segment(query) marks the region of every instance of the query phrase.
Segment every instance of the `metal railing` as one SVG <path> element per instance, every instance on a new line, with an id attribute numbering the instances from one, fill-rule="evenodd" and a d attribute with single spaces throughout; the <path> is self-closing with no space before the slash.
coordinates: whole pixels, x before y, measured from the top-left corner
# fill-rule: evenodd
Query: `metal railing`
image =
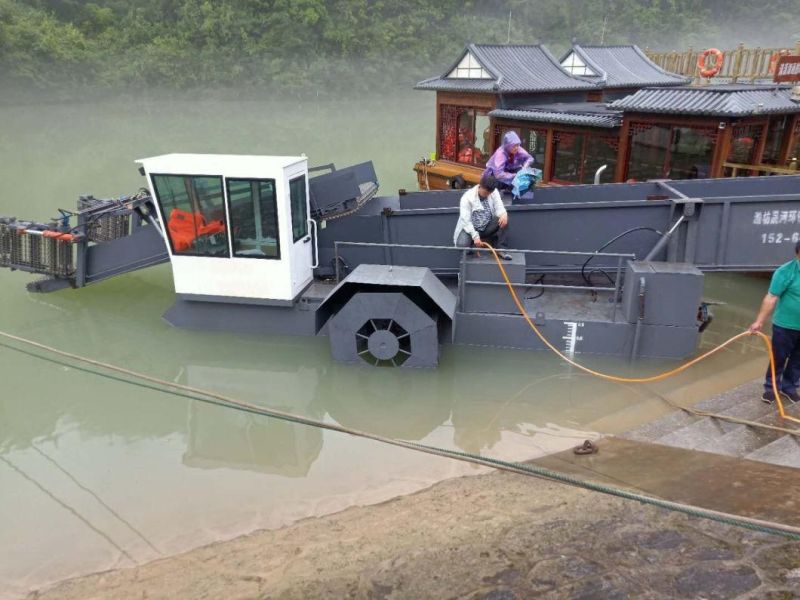
<path id="1" fill-rule="evenodd" d="M 765 48 L 747 48 L 741 43 L 735 49 L 723 50 L 723 63 L 719 72 L 715 77 L 729 79 L 735 82 L 743 80 L 772 79 L 774 74 L 774 62 L 777 57 L 786 54 L 800 54 L 800 41 L 792 48 L 787 47 Z M 685 51 L 655 52 L 646 47 L 645 54 L 656 64 L 667 71 L 699 80 L 700 76 L 697 66 L 698 60 L 704 49 L 695 50 L 691 47 Z"/>
<path id="2" fill-rule="evenodd" d="M 602 257 L 616 259 L 613 282 L 614 287 L 606 286 L 529 283 L 513 283 L 513 287 L 545 289 L 555 289 L 575 291 L 608 292 L 613 292 L 613 310 L 612 321 L 615 321 L 621 292 L 623 263 L 625 259 L 635 260 L 635 255 L 630 253 L 613 253 L 590 251 L 568 251 L 517 249 L 503 249 L 502 252 L 519 253 L 530 255 L 570 256 L 586 258 Z M 452 246 L 422 245 L 370 242 L 334 241 L 335 283 L 341 282 L 340 257 L 340 246 L 381 248 L 385 250 L 393 248 L 458 252 L 463 253 L 477 249 Z M 459 287 L 459 306 L 462 301 L 462 292 L 463 284 L 475 284 L 493 286 L 506 286 L 505 282 L 477 281 L 467 281 L 464 272 L 464 261 L 461 261 L 459 276 L 462 283 Z M 384 254 L 390 267 L 396 265 L 392 253 L 388 252 Z"/>

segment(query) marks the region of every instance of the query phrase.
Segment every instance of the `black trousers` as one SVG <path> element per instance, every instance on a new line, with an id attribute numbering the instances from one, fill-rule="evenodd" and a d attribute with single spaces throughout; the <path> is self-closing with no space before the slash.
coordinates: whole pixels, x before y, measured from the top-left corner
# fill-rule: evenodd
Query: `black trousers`
<path id="1" fill-rule="evenodd" d="M 483 231 L 477 231 L 482 241 L 487 242 L 495 248 L 506 248 L 506 237 L 507 227 L 502 229 L 499 225 L 499 217 L 493 216 Z M 463 229 L 459 234 L 456 243 L 456 247 L 468 248 L 473 246 L 473 239 Z"/>
<path id="2" fill-rule="evenodd" d="M 773 324 L 772 331 L 772 347 L 775 361 L 777 386 L 779 390 L 789 393 L 796 392 L 800 381 L 800 330 L 785 328 Z M 764 385 L 766 391 L 772 391 L 772 386 L 771 370 L 768 364 Z"/>

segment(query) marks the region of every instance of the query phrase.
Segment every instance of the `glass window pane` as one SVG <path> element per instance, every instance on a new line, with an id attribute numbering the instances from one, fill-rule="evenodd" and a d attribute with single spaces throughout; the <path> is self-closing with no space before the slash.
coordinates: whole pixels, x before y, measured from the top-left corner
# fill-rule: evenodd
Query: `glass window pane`
<path id="1" fill-rule="evenodd" d="M 290 181 L 289 185 L 290 189 L 290 200 L 292 215 L 292 221 L 293 241 L 296 242 L 308 235 L 308 218 L 306 194 L 306 186 L 305 177 L 301 176 Z"/>
<path id="2" fill-rule="evenodd" d="M 525 128 L 522 132 L 520 136 L 524 146 L 530 155 L 534 157 L 535 161 L 534 166 L 537 168 L 542 169 L 545 162 L 546 140 L 546 131 L 542 130 L 529 129 Z"/>
<path id="3" fill-rule="evenodd" d="M 675 127 L 673 131 L 670 159 L 670 165 L 667 176 L 672 179 L 685 179 L 706 178 L 710 176 L 713 151 L 712 130 L 683 127 Z"/>
<path id="4" fill-rule="evenodd" d="M 579 183 L 582 177 L 582 158 L 584 139 L 584 134 L 558 132 L 555 137 L 555 156 L 553 177 L 560 180 Z"/>
<path id="5" fill-rule="evenodd" d="M 461 163 L 481 166 L 485 164 L 491 151 L 491 132 L 488 114 L 484 111 L 468 108 L 459 110 L 457 120 L 457 136 L 456 140 L 457 152 L 456 160 Z"/>
<path id="6" fill-rule="evenodd" d="M 490 120 L 487 113 L 477 111 L 475 121 L 475 140 L 473 158 L 473 164 L 480 166 L 484 166 L 491 153 L 492 145 L 492 138 L 490 124 Z"/>
<path id="7" fill-rule="evenodd" d="M 789 132 L 789 116 L 780 115 L 770 118 L 769 127 L 762 160 L 762 164 L 778 164 L 780 157 L 780 153 L 785 137 Z"/>
<path id="8" fill-rule="evenodd" d="M 594 178 L 598 169 L 604 165 L 608 166 L 601 174 L 600 183 L 608 183 L 613 182 L 617 159 L 616 139 L 611 139 L 591 136 L 586 138 L 586 147 L 584 163 L 584 170 L 582 182 L 587 184 L 594 183 Z"/>
<path id="9" fill-rule="evenodd" d="M 630 145 L 627 178 L 641 181 L 665 177 L 665 164 L 671 140 L 671 127 L 657 126 L 642 126 L 634 125 Z"/>
<path id="10" fill-rule="evenodd" d="M 475 111 L 471 109 L 462 109 L 458 116 L 457 143 L 457 161 L 462 163 L 473 164 L 474 144 L 474 115 Z"/>
<path id="11" fill-rule="evenodd" d="M 227 179 L 227 186 L 234 257 L 280 259 L 277 206 L 274 180 Z"/>
<path id="12" fill-rule="evenodd" d="M 168 175 L 159 175 L 153 174 L 152 180 L 156 196 L 167 224 L 168 237 L 174 254 L 187 255 L 229 257 L 228 239 L 221 177 Z"/>
<path id="13" fill-rule="evenodd" d="M 458 122 L 460 112 L 460 108 L 456 106 L 442 104 L 440 110 L 439 154 L 438 158 L 442 160 L 455 161 L 457 157 L 456 151 Z"/>
<path id="14" fill-rule="evenodd" d="M 732 130 L 732 139 L 729 154 L 725 162 L 751 165 L 755 163 L 760 141 L 764 134 L 765 127 L 759 124 L 744 125 L 734 126 Z M 737 177 L 745 177 L 758 174 L 758 171 L 751 171 L 747 169 L 738 169 Z M 726 169 L 726 175 L 732 174 L 730 169 Z"/>

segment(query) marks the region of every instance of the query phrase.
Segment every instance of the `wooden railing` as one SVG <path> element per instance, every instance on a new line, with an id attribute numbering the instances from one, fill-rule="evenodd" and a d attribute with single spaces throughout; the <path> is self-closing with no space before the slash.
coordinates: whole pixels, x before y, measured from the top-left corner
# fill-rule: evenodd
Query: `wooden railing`
<path id="1" fill-rule="evenodd" d="M 741 44 L 733 50 L 723 50 L 723 64 L 721 70 L 715 77 L 729 80 L 733 82 L 742 81 L 753 81 L 759 79 L 772 79 L 771 64 L 773 57 L 783 54 L 800 54 L 800 40 L 794 48 L 746 48 Z M 699 80 L 700 78 L 697 67 L 698 57 L 705 49 L 696 50 L 690 47 L 687 51 L 655 52 L 645 48 L 645 52 L 650 59 L 665 70 Z"/>
<path id="2" fill-rule="evenodd" d="M 795 175 L 800 173 L 797 169 L 797 160 L 791 162 L 789 166 L 785 167 L 779 167 L 774 165 L 756 164 L 749 164 L 726 162 L 723 163 L 723 167 L 731 170 L 728 176 L 732 177 L 736 177 L 740 171 L 748 171 L 754 174 L 761 175 Z"/>

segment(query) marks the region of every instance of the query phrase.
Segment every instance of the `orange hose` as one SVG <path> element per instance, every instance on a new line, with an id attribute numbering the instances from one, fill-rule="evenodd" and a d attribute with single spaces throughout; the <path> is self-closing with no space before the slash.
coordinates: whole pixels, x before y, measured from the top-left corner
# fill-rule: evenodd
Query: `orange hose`
<path id="1" fill-rule="evenodd" d="M 618 376 L 604 373 L 586 367 L 569 358 L 548 341 L 533 322 L 519 298 L 507 273 L 502 261 L 493 247 L 484 243 L 484 247 L 488 248 L 492 253 L 513 299 L 520 312 L 528 324 L 544 345 L 567 363 L 584 372 L 605 380 L 623 383 L 646 383 L 664 380 L 685 370 L 713 355 L 732 343 L 746 336 L 757 335 L 762 339 L 769 357 L 773 391 L 775 396 L 779 414 L 781 418 L 795 422 L 800 424 L 800 420 L 786 414 L 777 387 L 775 361 L 770 338 L 761 332 L 752 333 L 748 331 L 743 332 L 736 335 L 705 353 L 673 369 L 651 376 L 634 378 Z"/>

